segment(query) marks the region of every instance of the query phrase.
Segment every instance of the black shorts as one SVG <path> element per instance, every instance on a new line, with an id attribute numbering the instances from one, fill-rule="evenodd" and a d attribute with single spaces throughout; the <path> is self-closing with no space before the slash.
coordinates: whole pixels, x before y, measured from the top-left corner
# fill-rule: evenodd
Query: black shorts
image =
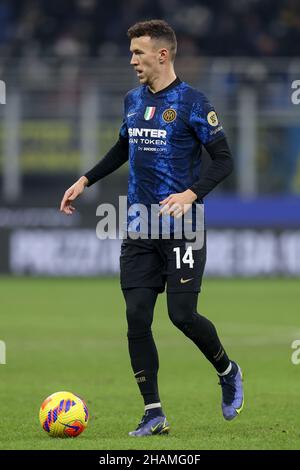
<path id="1" fill-rule="evenodd" d="M 120 267 L 121 289 L 140 287 L 146 287 L 153 288 L 159 292 L 163 292 L 167 282 L 167 292 L 200 292 L 202 279 L 206 258 L 206 241 L 204 235 L 204 243 L 201 249 L 195 249 L 184 239 L 159 239 L 155 240 L 149 239 L 141 239 L 133 240 L 129 238 L 124 240 L 121 246 Z"/>

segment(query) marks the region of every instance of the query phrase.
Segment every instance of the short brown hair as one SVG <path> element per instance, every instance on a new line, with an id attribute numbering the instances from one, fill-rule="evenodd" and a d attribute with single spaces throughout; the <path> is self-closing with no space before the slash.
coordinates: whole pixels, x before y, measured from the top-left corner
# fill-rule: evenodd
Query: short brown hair
<path id="1" fill-rule="evenodd" d="M 136 23 L 127 30 L 127 36 L 131 39 L 140 37 L 144 36 L 148 36 L 153 39 L 164 40 L 169 43 L 170 47 L 170 56 L 172 61 L 174 61 L 176 55 L 177 49 L 177 42 L 175 32 L 167 22 L 163 20 L 153 19 L 155 20 L 150 20 Z"/>

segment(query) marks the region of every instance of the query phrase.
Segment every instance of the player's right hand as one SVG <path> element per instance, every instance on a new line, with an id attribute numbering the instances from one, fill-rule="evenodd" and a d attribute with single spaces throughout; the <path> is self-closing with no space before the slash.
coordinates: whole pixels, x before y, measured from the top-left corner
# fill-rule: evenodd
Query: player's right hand
<path id="1" fill-rule="evenodd" d="M 69 188 L 68 188 L 64 194 L 60 207 L 60 211 L 68 215 L 73 215 L 71 214 L 75 211 L 75 207 L 74 207 L 70 204 L 83 192 L 85 187 L 88 183 L 88 182 L 87 178 L 83 176 L 77 181 Z"/>

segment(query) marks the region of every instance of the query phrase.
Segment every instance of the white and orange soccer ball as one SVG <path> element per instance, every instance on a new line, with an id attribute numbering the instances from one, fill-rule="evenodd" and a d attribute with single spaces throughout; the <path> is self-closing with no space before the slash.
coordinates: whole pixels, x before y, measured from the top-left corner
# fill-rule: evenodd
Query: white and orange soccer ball
<path id="1" fill-rule="evenodd" d="M 56 437 L 76 437 L 84 431 L 88 423 L 89 415 L 87 407 L 84 401 L 79 397 L 72 393 L 64 391 L 54 393 L 45 399 L 40 408 L 39 417 L 42 427 L 49 436 Z"/>

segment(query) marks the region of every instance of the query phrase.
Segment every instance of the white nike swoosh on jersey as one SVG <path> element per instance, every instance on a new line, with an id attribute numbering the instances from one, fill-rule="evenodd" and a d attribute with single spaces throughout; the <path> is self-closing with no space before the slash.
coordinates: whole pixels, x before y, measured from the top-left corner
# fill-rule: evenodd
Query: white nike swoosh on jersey
<path id="1" fill-rule="evenodd" d="M 141 370 L 137 372 L 133 375 L 135 376 L 141 373 L 142 372 L 144 372 L 144 370 Z"/>
<path id="2" fill-rule="evenodd" d="M 132 113 L 127 114 L 127 118 L 128 117 L 132 116 L 138 113 L 136 112 Z"/>
<path id="3" fill-rule="evenodd" d="M 194 278 L 186 279 L 181 278 L 180 281 L 182 284 L 186 283 L 192 280 Z"/>

